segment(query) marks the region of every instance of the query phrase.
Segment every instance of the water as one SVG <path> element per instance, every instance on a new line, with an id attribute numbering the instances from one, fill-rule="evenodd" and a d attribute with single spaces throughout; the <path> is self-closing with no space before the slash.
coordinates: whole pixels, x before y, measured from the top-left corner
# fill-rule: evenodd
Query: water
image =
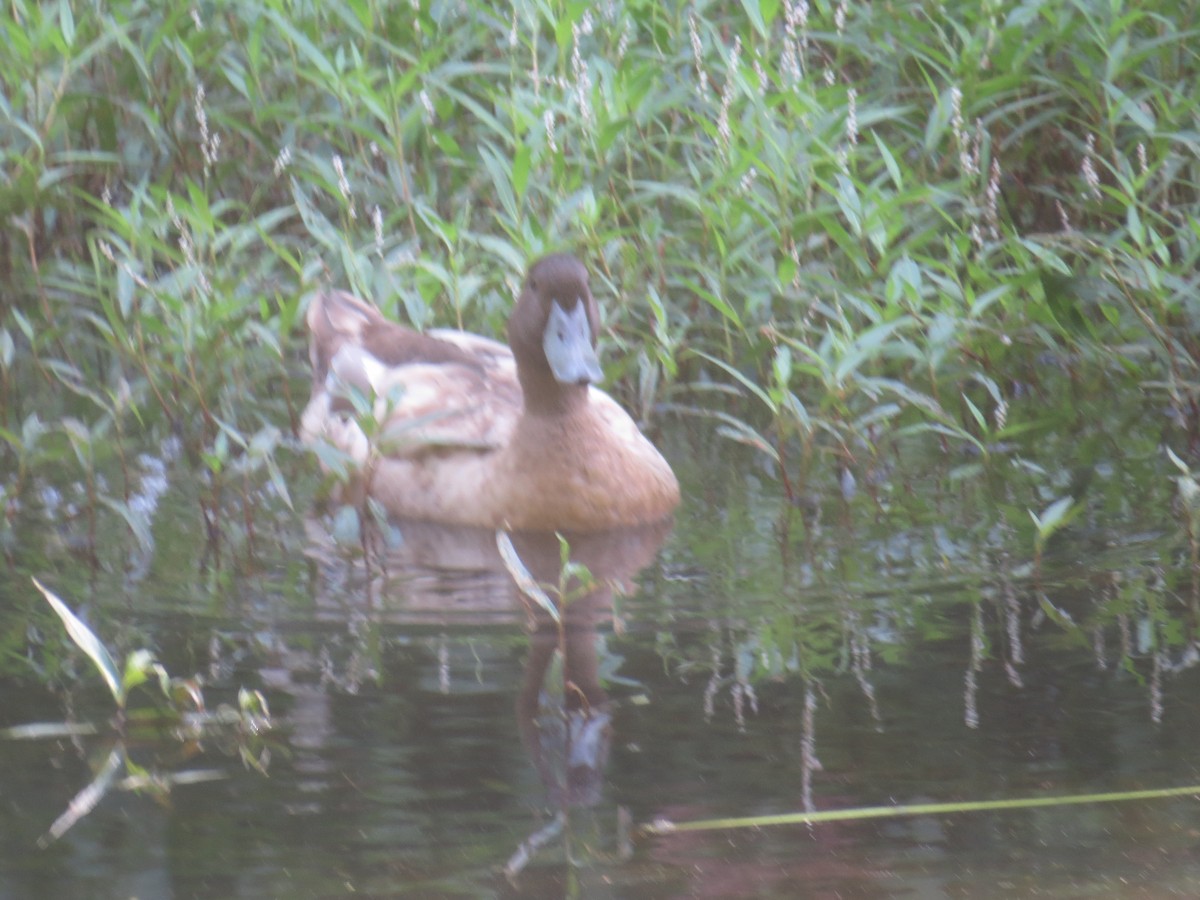
<path id="1" fill-rule="evenodd" d="M 644 835 L 641 825 L 867 807 L 1065 796 L 1200 784 L 1195 590 L 1169 466 L 1136 427 L 1086 460 L 1090 481 L 1078 489 L 1078 431 L 990 460 L 886 453 L 855 471 L 853 495 L 838 467 L 817 465 L 790 511 L 758 458 L 683 428 L 666 441 L 688 496 L 673 531 L 570 543 L 598 578 L 637 585 L 624 597 L 603 589 L 571 603 L 563 635 L 517 596 L 490 535 L 401 526 L 402 541 L 369 571 L 329 536 L 340 528 L 298 489 L 296 513 L 265 493 L 255 496 L 254 542 L 231 512 L 219 564 L 198 522 L 197 486 L 180 460 L 146 464 L 151 496 L 147 546 L 110 514 L 101 516 L 95 568 L 88 559 L 85 516 L 63 514 L 73 488 L 24 504 L 3 539 L 9 562 L 0 575 L 1 724 L 109 719 L 113 704 L 86 659 L 64 653 L 59 627 L 26 578 L 34 573 L 76 606 L 112 648 L 153 647 L 171 674 L 203 674 L 207 704 L 234 703 L 239 686 L 262 690 L 277 727 L 256 750 L 267 774 L 242 765 L 236 740 L 218 733 L 192 743 L 137 736 L 124 747 L 132 762 L 166 772 L 215 771 L 223 779 L 175 786 L 165 804 L 148 794 L 112 789 L 56 842 L 37 844 L 113 748 L 111 731 L 80 740 L 0 741 L 0 897 L 115 898 L 401 896 L 440 897 L 1193 897 L 1200 888 L 1200 808 L 1191 797 Z M 1032 519 L 1075 484 L 1086 509 L 1036 559 Z M 559 545 L 517 538 L 516 551 L 541 581 L 556 581 Z"/>

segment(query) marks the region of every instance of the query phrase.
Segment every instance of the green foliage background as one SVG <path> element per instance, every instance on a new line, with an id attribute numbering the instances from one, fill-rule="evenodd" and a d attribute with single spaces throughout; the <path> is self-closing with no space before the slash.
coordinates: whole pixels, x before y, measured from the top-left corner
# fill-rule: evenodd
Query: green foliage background
<path id="1" fill-rule="evenodd" d="M 774 459 L 787 493 L 818 449 L 846 459 L 882 434 L 924 432 L 981 449 L 1023 425 L 1010 406 L 1050 371 L 1105 371 L 1119 388 L 1161 390 L 1191 434 L 1195 421 L 1200 101 L 1196 5 L 1178 1 L 798 3 L 514 2 L 216 0 L 212 2 L 9 2 L 0 25 L 0 267 L 0 456 L 11 496 L 39 461 L 68 458 L 89 469 L 127 434 L 174 431 L 215 476 L 233 461 L 279 478 L 274 458 L 301 405 L 303 298 L 322 284 L 350 287 L 418 327 L 446 323 L 498 334 L 526 263 L 544 251 L 569 247 L 586 259 L 606 312 L 605 358 L 615 390 L 644 419 L 656 408 L 695 413 Z"/>

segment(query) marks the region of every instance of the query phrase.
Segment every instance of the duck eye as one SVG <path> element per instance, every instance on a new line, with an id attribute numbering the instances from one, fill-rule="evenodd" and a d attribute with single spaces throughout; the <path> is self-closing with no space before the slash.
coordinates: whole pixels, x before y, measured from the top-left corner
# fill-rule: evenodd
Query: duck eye
<path id="1" fill-rule="evenodd" d="M 535 291 L 538 289 L 537 280 L 535 276 L 531 274 L 529 277 L 529 285 L 531 289 Z"/>

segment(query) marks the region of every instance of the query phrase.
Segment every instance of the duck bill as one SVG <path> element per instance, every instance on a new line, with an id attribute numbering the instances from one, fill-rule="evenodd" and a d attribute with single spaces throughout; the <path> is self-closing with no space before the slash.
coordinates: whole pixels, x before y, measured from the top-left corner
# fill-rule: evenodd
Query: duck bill
<path id="1" fill-rule="evenodd" d="M 572 311 L 567 311 L 556 301 L 552 304 L 543 339 L 543 348 L 548 363 L 557 381 L 564 384 L 599 383 L 603 378 L 603 374 L 592 343 L 591 329 L 585 305 L 582 301 L 576 302 Z"/>

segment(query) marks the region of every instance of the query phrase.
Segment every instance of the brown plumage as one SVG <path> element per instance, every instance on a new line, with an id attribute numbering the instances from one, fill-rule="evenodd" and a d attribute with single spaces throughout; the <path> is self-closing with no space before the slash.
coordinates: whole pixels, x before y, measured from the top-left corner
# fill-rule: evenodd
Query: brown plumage
<path id="1" fill-rule="evenodd" d="M 386 320 L 373 306 L 340 291 L 317 295 L 308 309 L 314 389 L 302 421 L 303 436 L 310 442 L 325 440 L 345 452 L 359 465 L 367 490 L 395 516 L 453 524 L 530 530 L 587 532 L 660 521 L 670 516 L 679 501 L 678 484 L 668 464 L 613 399 L 590 384 L 602 375 L 594 351 L 599 322 L 598 307 L 588 288 L 586 268 L 571 255 L 559 254 L 540 259 L 531 269 L 508 322 L 509 347 L 466 332 L 438 331 L 423 335 Z M 374 398 L 374 419 L 383 423 L 382 432 L 368 439 L 344 397 L 348 385 Z"/>

